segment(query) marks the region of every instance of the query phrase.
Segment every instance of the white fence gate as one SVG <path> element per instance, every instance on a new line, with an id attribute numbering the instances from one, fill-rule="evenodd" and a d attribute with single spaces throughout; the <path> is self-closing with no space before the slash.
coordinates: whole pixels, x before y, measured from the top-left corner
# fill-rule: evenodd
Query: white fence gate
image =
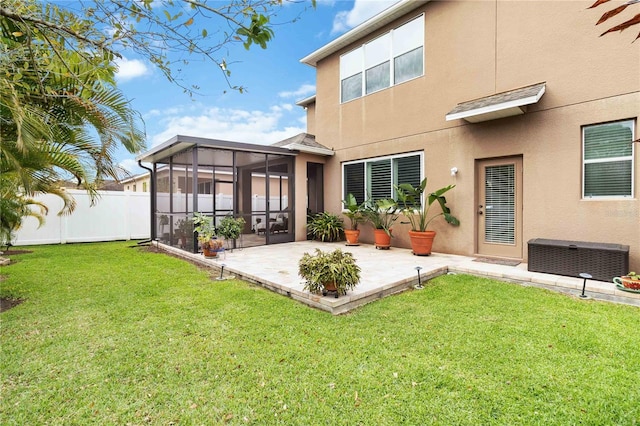
<path id="1" fill-rule="evenodd" d="M 16 233 L 16 237 L 13 242 L 14 245 L 30 245 L 68 243 L 144 239 L 150 238 L 150 193 L 144 193 L 113 191 L 99 191 L 100 197 L 94 206 L 90 206 L 90 199 L 85 191 L 69 189 L 65 190 L 77 201 L 77 207 L 71 215 L 60 216 L 56 215 L 63 208 L 63 202 L 58 196 L 46 194 L 34 198 L 38 201 L 44 203 L 49 209 L 45 224 L 39 229 L 37 219 L 28 217 L 23 221 L 23 225 Z"/>

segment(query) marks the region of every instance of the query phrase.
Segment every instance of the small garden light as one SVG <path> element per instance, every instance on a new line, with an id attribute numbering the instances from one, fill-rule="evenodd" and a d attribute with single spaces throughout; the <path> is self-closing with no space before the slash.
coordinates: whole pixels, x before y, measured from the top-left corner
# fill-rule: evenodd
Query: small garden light
<path id="1" fill-rule="evenodd" d="M 223 263 L 221 263 L 220 275 L 217 279 L 217 280 L 221 280 L 225 279 L 223 277 L 224 267 L 227 266 Z"/>
<path id="2" fill-rule="evenodd" d="M 583 284 L 583 286 L 582 293 L 578 296 L 583 299 L 587 299 L 590 297 L 585 294 L 586 284 L 587 279 L 592 279 L 592 275 L 588 273 L 580 273 L 579 276 L 584 279 Z"/>
<path id="3" fill-rule="evenodd" d="M 420 272 L 422 268 L 421 266 L 416 266 L 415 269 L 417 271 L 418 277 L 418 284 L 414 287 L 417 289 L 422 289 L 424 288 L 421 283 L 421 279 Z"/>

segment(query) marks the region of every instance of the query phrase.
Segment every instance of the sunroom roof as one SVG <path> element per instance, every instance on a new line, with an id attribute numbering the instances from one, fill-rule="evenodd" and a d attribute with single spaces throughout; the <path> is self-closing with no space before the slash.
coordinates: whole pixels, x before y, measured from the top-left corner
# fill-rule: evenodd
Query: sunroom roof
<path id="1" fill-rule="evenodd" d="M 297 151 L 270 145 L 263 145 L 212 139 L 180 135 L 176 135 L 167 141 L 154 147 L 146 152 L 136 157 L 137 161 L 156 163 L 173 155 L 196 145 L 209 148 L 216 149 L 257 153 L 267 153 L 283 155 L 298 155 Z"/>

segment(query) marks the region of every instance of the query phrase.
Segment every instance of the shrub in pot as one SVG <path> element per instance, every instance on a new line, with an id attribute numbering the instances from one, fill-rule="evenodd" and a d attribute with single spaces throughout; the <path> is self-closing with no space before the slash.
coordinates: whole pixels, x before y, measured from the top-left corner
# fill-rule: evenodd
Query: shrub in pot
<path id="1" fill-rule="evenodd" d="M 374 244 L 377 249 L 388 249 L 390 246 L 390 240 L 392 236 L 392 225 L 399 218 L 399 213 L 397 203 L 392 199 L 384 199 L 372 200 L 370 199 L 365 202 L 364 213 L 366 219 L 374 228 Z"/>
<path id="2" fill-rule="evenodd" d="M 413 253 L 417 255 L 430 255 L 434 238 L 436 233 L 427 229 L 430 223 L 436 218 L 442 216 L 450 224 L 456 226 L 460 224 L 459 220 L 451 214 L 444 194 L 455 187 L 455 185 L 449 185 L 430 193 L 426 193 L 427 178 L 424 178 L 419 186 L 412 186 L 411 184 L 405 183 L 395 186 L 399 204 L 404 215 L 408 218 L 411 225 L 411 230 L 409 233 L 411 241 Z M 430 210 L 436 201 L 440 208 L 440 212 L 430 216 Z"/>
<path id="3" fill-rule="evenodd" d="M 326 295 L 330 290 L 336 293 L 336 298 L 340 295 L 344 295 L 348 290 L 352 290 L 360 281 L 360 267 L 356 264 L 352 254 L 338 249 L 331 252 L 325 252 L 315 248 L 315 254 L 305 253 L 299 261 L 299 275 L 306 281 L 304 289 L 313 293 Z"/>
<path id="4" fill-rule="evenodd" d="M 179 219 L 175 224 L 175 228 L 179 241 L 181 248 L 186 248 L 191 246 L 193 242 L 193 236 L 194 232 L 193 227 L 193 221 L 186 219 Z"/>
<path id="5" fill-rule="evenodd" d="M 322 212 L 317 214 L 310 216 L 307 225 L 307 232 L 311 237 L 313 239 L 325 242 L 331 242 L 340 240 L 344 229 L 343 220 L 336 215 L 326 212 Z"/>
<path id="6" fill-rule="evenodd" d="M 217 227 L 217 234 L 222 237 L 226 239 L 228 243 L 239 238 L 246 223 L 244 218 L 235 218 L 231 215 L 227 215 L 222 219 Z"/>
<path id="7" fill-rule="evenodd" d="M 200 243 L 205 257 L 217 257 L 217 251 L 222 248 L 223 241 L 216 238 L 216 228 L 213 222 L 213 217 L 204 215 L 198 212 L 194 212 L 192 220 L 194 225 L 193 232 L 197 234 L 197 238 Z"/>
<path id="8" fill-rule="evenodd" d="M 350 225 L 348 229 L 344 229 L 345 237 L 347 241 L 347 245 L 359 245 L 359 237 L 360 231 L 358 228 L 358 224 L 365 222 L 365 218 L 363 213 L 364 203 L 358 204 L 354 194 L 349 193 L 346 198 L 342 202 L 346 210 L 344 214 L 349 220 Z"/>

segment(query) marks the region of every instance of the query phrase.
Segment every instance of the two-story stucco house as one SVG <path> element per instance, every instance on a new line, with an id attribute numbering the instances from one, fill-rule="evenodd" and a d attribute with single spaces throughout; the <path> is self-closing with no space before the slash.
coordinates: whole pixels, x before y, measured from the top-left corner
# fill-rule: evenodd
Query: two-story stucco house
<path id="1" fill-rule="evenodd" d="M 594 25 L 602 11 L 587 10 L 592 1 L 423 1 L 403 0 L 300 60 L 316 69 L 316 95 L 298 103 L 307 109 L 309 131 L 318 143 L 333 149 L 335 154 L 324 162 L 324 209 L 338 213 L 345 195 L 352 192 L 360 202 L 366 197 L 394 197 L 393 185 L 403 182 L 417 183 L 428 176 L 430 190 L 454 183 L 456 187 L 446 196 L 461 225 L 453 228 L 442 221 L 434 225 L 438 235 L 433 249 L 440 252 L 503 257 L 527 260 L 527 241 L 537 238 L 628 244 L 631 268 L 640 269 L 640 232 L 639 167 L 638 118 L 640 114 L 640 44 L 632 42 L 635 35 L 624 33 L 598 37 L 602 30 Z M 406 225 L 398 225 L 392 245 L 409 247 Z M 373 241 L 365 226 L 361 240 Z"/>

